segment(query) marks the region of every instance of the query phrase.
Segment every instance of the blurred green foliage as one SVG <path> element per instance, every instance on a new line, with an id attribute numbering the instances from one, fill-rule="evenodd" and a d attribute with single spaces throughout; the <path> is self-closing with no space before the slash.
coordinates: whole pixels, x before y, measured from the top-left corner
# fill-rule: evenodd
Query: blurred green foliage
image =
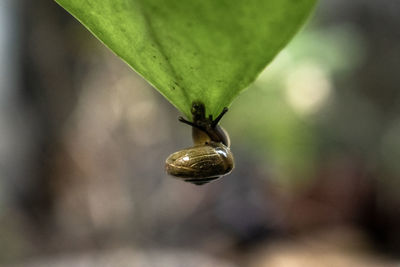
<path id="1" fill-rule="evenodd" d="M 335 101 L 335 84 L 334 77 L 351 72 L 361 61 L 364 54 L 359 45 L 362 40 L 349 27 L 340 27 L 320 30 L 310 26 L 283 50 L 274 61 L 260 76 L 248 91 L 244 92 L 234 105 L 224 122 L 232 136 L 234 148 L 236 142 L 245 143 L 248 148 L 260 158 L 260 164 L 273 173 L 273 177 L 283 183 L 287 182 L 293 185 L 297 182 L 306 181 L 306 178 L 314 177 L 312 173 L 318 163 L 320 147 L 324 137 L 316 128 L 316 122 L 321 115 L 332 106 Z M 330 125 L 335 129 L 335 125 Z"/>

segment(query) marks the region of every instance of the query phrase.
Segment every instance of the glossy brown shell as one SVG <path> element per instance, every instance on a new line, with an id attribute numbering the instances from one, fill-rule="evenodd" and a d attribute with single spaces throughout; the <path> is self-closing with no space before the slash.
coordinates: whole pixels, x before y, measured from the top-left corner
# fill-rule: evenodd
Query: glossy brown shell
<path id="1" fill-rule="evenodd" d="M 208 182 L 230 173 L 234 166 L 234 160 L 230 149 L 221 143 L 212 142 L 204 145 L 199 145 L 181 150 L 172 154 L 167 158 L 165 167 L 168 174 L 176 177 L 181 178 L 185 181 L 200 185 Z"/>

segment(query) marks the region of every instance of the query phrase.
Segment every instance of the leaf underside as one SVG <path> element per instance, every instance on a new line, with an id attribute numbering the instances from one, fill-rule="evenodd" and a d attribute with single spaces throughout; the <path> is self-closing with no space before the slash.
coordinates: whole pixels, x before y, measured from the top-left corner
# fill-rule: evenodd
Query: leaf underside
<path id="1" fill-rule="evenodd" d="M 191 119 L 190 110 L 193 101 L 204 102 L 208 113 L 217 116 L 225 106 L 229 106 L 236 96 L 247 87 L 288 42 L 305 21 L 315 4 L 316 0 L 155 0 L 55 0 L 74 16 L 108 47 L 120 57 L 151 84 L 187 117 Z"/>

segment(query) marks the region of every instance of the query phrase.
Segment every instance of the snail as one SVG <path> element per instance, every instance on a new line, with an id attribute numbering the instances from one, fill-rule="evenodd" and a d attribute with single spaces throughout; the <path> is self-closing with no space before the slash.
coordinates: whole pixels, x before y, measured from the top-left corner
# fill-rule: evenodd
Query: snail
<path id="1" fill-rule="evenodd" d="M 234 169 L 234 161 L 233 156 L 229 148 L 230 144 L 230 140 L 227 132 L 218 124 L 222 117 L 228 110 L 228 108 L 224 108 L 214 121 L 211 115 L 206 119 L 204 103 L 194 102 L 191 110 L 193 122 L 187 121 L 183 117 L 179 117 L 179 121 L 192 126 L 192 135 L 194 146 L 181 150 L 170 155 L 166 160 L 165 170 L 168 174 L 192 183 L 198 185 L 202 185 L 228 174 Z"/>

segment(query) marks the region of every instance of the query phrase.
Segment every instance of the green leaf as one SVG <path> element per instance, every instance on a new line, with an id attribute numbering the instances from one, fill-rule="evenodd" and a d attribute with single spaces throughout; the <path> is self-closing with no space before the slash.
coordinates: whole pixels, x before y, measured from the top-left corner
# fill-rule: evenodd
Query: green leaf
<path id="1" fill-rule="evenodd" d="M 149 82 L 187 117 L 191 119 L 190 110 L 193 101 L 200 101 L 204 103 L 209 114 L 218 115 L 225 106 L 229 106 L 236 96 L 247 87 L 288 42 L 304 22 L 317 0 L 144 0 L 55 0 L 73 15 L 99 39 Z"/>

